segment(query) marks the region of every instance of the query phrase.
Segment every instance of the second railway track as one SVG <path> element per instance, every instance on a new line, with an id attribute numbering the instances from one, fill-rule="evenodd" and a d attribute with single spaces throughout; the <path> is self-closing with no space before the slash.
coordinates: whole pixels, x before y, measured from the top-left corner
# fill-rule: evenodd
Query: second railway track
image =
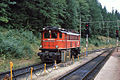
<path id="1" fill-rule="evenodd" d="M 74 69 L 64 75 L 63 75 L 57 79 L 60 80 L 91 80 L 92 79 L 93 80 L 93 77 L 98 73 L 95 73 L 96 70 L 98 72 L 100 69 L 104 64 L 102 63 L 106 63 L 104 62 L 108 59 L 112 52 L 115 48 L 110 48 L 112 49 L 108 49 L 104 52 L 98 56 L 91 60 L 85 64 L 76 68 L 77 69 Z"/>

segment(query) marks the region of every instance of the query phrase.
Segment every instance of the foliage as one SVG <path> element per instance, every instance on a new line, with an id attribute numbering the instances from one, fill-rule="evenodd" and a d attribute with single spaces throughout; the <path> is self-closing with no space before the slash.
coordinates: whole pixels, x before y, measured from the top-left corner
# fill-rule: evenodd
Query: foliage
<path id="1" fill-rule="evenodd" d="M 4 17 L 0 17 L 0 21 L 6 23 L 8 23 L 8 19 Z"/>
<path id="2" fill-rule="evenodd" d="M 35 36 L 34 36 L 32 32 L 28 31 L 20 30 L 21 31 L 15 30 L 10 30 L 6 32 L 0 32 L 0 54 L 6 55 L 7 58 L 8 56 L 8 58 L 12 56 L 13 57 L 19 58 L 22 57 L 29 57 L 34 53 L 31 46 L 33 45 L 31 45 L 32 43 L 37 44 L 37 42 L 35 41 L 37 41 Z M 1 31 L 3 30 L 1 29 L 0 29 Z"/>
<path id="3" fill-rule="evenodd" d="M 120 13 L 116 10 L 115 12 L 113 9 L 112 13 L 108 12 L 107 11 L 105 7 L 103 9 L 102 7 L 98 0 L 13 0 L 1 0 L 0 7 L 1 7 L 0 12 L 0 20 L 1 26 L 8 28 L 17 29 L 25 29 L 33 31 L 35 34 L 39 31 L 45 26 L 56 26 L 64 28 L 69 29 L 79 30 L 80 21 L 79 21 L 80 19 L 85 22 L 96 21 L 101 21 L 101 22 L 91 23 L 90 24 L 90 31 L 91 35 L 101 35 L 106 36 L 109 34 L 104 32 L 107 32 L 108 30 L 109 27 L 110 36 L 112 37 L 115 37 L 114 31 L 117 29 L 115 27 L 117 23 L 116 22 L 112 23 L 110 23 L 102 22 L 103 21 L 116 21 L 120 19 Z M 84 32 L 84 30 L 85 24 L 82 24 L 82 34 L 86 34 Z M 107 27 L 107 29 L 104 29 L 104 27 Z M 103 33 L 105 34 L 102 34 Z"/>
<path id="4" fill-rule="evenodd" d="M 97 36 L 93 36 L 88 39 L 88 42 L 89 46 L 92 45 L 96 47 L 98 47 L 108 45 L 110 44 L 115 45 L 116 44 L 116 40 L 111 38 L 109 38 L 109 42 L 108 43 L 108 38 L 103 36 L 99 36 L 101 35 Z M 81 40 L 81 46 L 84 46 L 85 48 L 86 44 L 86 40 L 87 39 L 83 38 Z"/>

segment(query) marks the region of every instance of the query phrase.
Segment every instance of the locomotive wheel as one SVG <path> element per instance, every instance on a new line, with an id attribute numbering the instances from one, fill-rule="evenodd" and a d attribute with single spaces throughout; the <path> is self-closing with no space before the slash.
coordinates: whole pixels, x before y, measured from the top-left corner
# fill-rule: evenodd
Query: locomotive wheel
<path id="1" fill-rule="evenodd" d="M 61 56 L 57 56 L 53 58 L 51 58 L 44 56 L 46 57 L 42 57 L 41 60 L 43 63 L 54 63 L 56 59 L 57 64 L 58 63 L 61 62 Z"/>

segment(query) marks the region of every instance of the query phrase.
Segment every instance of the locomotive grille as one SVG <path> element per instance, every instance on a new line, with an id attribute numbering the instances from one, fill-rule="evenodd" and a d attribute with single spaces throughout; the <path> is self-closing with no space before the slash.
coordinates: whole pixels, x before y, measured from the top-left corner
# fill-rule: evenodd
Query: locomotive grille
<path id="1" fill-rule="evenodd" d="M 55 48 L 56 44 L 55 46 L 55 40 L 44 40 L 43 43 L 44 41 L 43 47 L 46 48 L 50 48 L 48 49 Z"/>

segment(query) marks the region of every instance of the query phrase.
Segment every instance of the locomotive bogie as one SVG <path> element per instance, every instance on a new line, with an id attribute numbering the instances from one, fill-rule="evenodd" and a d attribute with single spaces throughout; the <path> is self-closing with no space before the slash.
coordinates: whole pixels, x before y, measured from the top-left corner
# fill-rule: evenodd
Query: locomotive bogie
<path id="1" fill-rule="evenodd" d="M 54 62 L 56 59 L 58 63 L 59 61 L 60 63 L 61 58 L 60 60 L 61 56 L 60 58 L 60 52 L 40 52 L 39 51 L 38 56 L 40 56 L 42 62 Z"/>

